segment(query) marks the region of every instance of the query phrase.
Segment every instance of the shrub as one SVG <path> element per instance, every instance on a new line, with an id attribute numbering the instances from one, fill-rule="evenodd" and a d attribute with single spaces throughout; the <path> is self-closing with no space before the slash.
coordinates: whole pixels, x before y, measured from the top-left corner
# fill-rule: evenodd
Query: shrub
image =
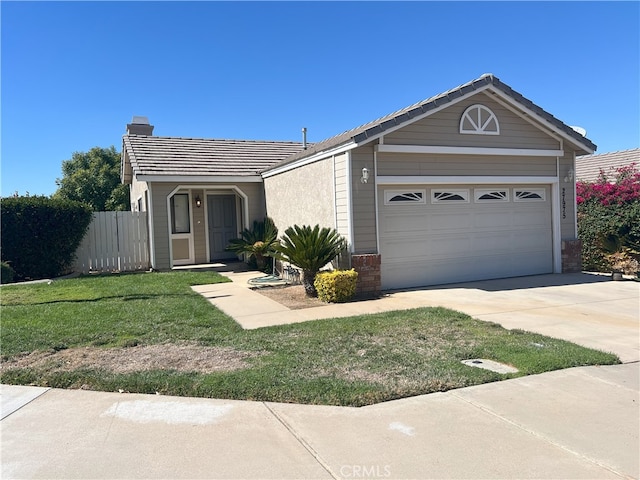
<path id="1" fill-rule="evenodd" d="M 2 261 L 10 262 L 17 280 L 23 280 L 53 277 L 68 273 L 76 251 L 86 232 L 92 218 L 92 212 L 87 205 L 74 201 L 62 199 L 54 199 L 42 196 L 5 198 L 1 200 L 1 249 Z"/>
<path id="2" fill-rule="evenodd" d="M 0 283 L 3 284 L 11 283 L 14 281 L 15 273 L 12 267 L 8 263 L 3 261 L 4 262 L 0 262 Z"/>
<path id="3" fill-rule="evenodd" d="M 326 302 L 339 303 L 346 302 L 352 299 L 355 294 L 358 274 L 354 269 L 349 270 L 336 270 L 325 272 L 321 272 L 316 275 L 314 283 L 319 298 Z"/>
<path id="4" fill-rule="evenodd" d="M 285 260 L 303 271 L 303 284 L 307 295 L 314 297 L 318 295 L 314 284 L 315 276 L 324 266 L 335 259 L 345 249 L 345 241 L 336 230 L 325 227 L 321 229 L 318 224 L 314 227 L 294 225 L 286 230 L 280 244 L 276 246 L 276 259 Z"/>
<path id="5" fill-rule="evenodd" d="M 266 263 L 266 258 L 272 256 L 274 246 L 277 242 L 278 230 L 271 218 L 267 217 L 262 222 L 254 220 L 252 229 L 244 229 L 241 233 L 241 238 L 231 239 L 226 249 L 239 255 L 244 254 L 249 254 L 248 264 L 251 266 L 254 262 L 256 269 L 270 273 L 271 265 Z"/>
<path id="6" fill-rule="evenodd" d="M 593 183 L 578 182 L 576 186 L 578 209 L 578 234 L 583 244 L 583 263 L 585 270 L 610 271 L 614 269 L 621 269 L 628 273 L 633 273 L 637 270 L 640 251 L 640 174 L 634 164 L 617 169 L 612 177 L 608 176 L 601 170 L 598 180 Z"/>

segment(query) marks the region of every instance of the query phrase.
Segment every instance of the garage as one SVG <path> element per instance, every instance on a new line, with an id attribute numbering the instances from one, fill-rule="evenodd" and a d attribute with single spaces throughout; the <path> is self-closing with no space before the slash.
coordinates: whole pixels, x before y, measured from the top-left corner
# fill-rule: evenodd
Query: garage
<path id="1" fill-rule="evenodd" d="M 381 280 L 383 289 L 402 288 L 549 273 L 553 273 L 553 235 L 550 185 L 422 185 L 380 186 L 378 193 L 379 237 L 381 259 Z"/>

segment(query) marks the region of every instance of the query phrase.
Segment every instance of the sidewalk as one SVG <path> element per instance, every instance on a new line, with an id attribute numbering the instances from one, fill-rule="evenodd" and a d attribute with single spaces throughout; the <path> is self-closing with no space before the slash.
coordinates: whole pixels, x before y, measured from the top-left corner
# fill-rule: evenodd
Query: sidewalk
<path id="1" fill-rule="evenodd" d="M 2 444 L 2 478 L 66 478 L 250 479 L 457 478 L 618 479 L 639 477 L 639 363 L 604 367 L 582 367 L 358 408 L 315 406 L 63 390 L 49 390 L 32 387 L 1 386 L 3 414 L 13 398 L 33 399 L 0 421 Z"/>

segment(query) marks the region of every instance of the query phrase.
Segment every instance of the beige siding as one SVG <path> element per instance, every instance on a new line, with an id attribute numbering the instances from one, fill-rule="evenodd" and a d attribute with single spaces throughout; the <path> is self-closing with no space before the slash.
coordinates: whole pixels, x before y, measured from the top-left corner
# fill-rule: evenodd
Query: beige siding
<path id="1" fill-rule="evenodd" d="M 335 179 L 335 189 L 336 229 L 346 240 L 350 245 L 352 241 L 349 222 L 349 196 L 348 173 L 347 169 L 348 165 L 348 154 L 344 153 L 335 157 L 334 161 Z"/>
<path id="2" fill-rule="evenodd" d="M 155 268 L 162 270 L 171 268 L 169 241 L 169 231 L 167 198 L 170 192 L 175 188 L 176 184 L 168 184 L 156 183 L 151 185 L 151 196 L 153 219 L 153 246 L 155 251 L 151 253 L 153 259 L 155 253 Z"/>
<path id="3" fill-rule="evenodd" d="M 553 149 L 559 148 L 559 142 L 555 139 L 482 93 L 455 104 L 443 110 L 405 127 L 384 137 L 384 144 L 413 145 L 455 146 L 508 148 Z M 474 104 L 481 104 L 491 109 L 496 116 L 500 126 L 500 135 L 481 135 L 459 134 L 459 122 L 465 110 Z"/>
<path id="4" fill-rule="evenodd" d="M 385 176 L 429 176 L 474 175 L 506 176 L 510 175 L 525 176 L 556 176 L 556 157 L 521 157 L 499 156 L 468 155 L 403 154 L 380 153 L 376 156 L 378 160 L 378 175 Z"/>
<path id="5" fill-rule="evenodd" d="M 192 217 L 193 223 L 192 228 L 194 243 L 194 259 L 195 263 L 208 263 L 207 252 L 207 242 L 206 237 L 207 233 L 206 226 L 206 199 L 203 189 L 193 189 L 191 192 L 191 199 Z M 199 196 L 202 202 L 202 206 L 198 209 L 194 204 L 196 196 Z M 174 259 L 178 259 L 175 249 L 174 251 Z"/>
<path id="6" fill-rule="evenodd" d="M 333 156 L 274 176 L 264 179 L 267 213 L 274 221 L 281 233 L 287 228 L 294 225 L 314 225 L 318 224 L 322 227 L 336 228 L 336 222 L 334 194 L 334 169 Z"/>
<path id="7" fill-rule="evenodd" d="M 180 193 L 190 193 L 191 197 L 190 207 L 191 211 L 194 258 L 195 263 L 207 263 L 209 259 L 207 253 L 208 237 L 206 211 L 206 196 L 210 193 L 235 193 L 231 186 L 220 186 L 212 185 L 208 187 L 187 185 L 181 184 Z M 154 243 L 156 260 L 155 267 L 159 269 L 167 269 L 171 267 L 169 244 L 170 236 L 168 206 L 168 196 L 179 185 L 175 183 L 156 183 L 152 184 Z M 263 220 L 265 215 L 265 206 L 263 188 L 261 183 L 243 183 L 235 185 L 247 196 L 248 218 L 244 218 L 245 214 L 242 205 L 242 201 L 238 199 L 237 210 L 239 217 L 239 230 L 251 225 L 254 220 Z M 174 252 L 174 259 L 187 258 L 182 249 L 178 252 Z M 194 201 L 197 194 L 203 202 L 200 208 L 195 208 Z"/>
<path id="8" fill-rule="evenodd" d="M 577 238 L 575 210 L 575 168 L 574 155 L 573 151 L 565 151 L 565 156 L 560 159 L 559 174 L 560 183 L 559 186 L 559 201 L 561 225 L 561 238 L 564 240 L 571 240 Z M 571 168 L 574 172 L 574 178 L 565 183 L 564 180 L 567 175 L 567 173 Z"/>
<path id="9" fill-rule="evenodd" d="M 374 159 L 373 146 L 366 146 L 355 149 L 351 152 L 352 172 L 351 178 L 352 194 L 352 217 L 354 233 L 353 245 L 354 253 L 362 254 L 367 253 L 377 253 L 375 196 Z M 366 167 L 371 172 L 369 182 L 364 185 L 360 180 L 362 173 L 362 169 Z"/>
<path id="10" fill-rule="evenodd" d="M 264 187 L 262 183 L 240 183 L 236 186 L 249 198 L 247 199 L 248 205 L 248 219 L 242 219 L 243 224 L 238 224 L 243 227 L 252 225 L 254 220 L 262 221 L 266 214 L 266 210 L 264 194 Z"/>

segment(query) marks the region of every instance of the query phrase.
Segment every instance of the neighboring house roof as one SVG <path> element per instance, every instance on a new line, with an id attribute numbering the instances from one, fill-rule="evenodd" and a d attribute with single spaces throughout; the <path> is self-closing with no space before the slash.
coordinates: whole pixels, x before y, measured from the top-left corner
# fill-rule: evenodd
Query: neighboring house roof
<path id="1" fill-rule="evenodd" d="M 640 148 L 625 150 L 601 154 L 581 156 L 576 158 L 576 179 L 580 181 L 589 182 L 593 182 L 597 181 L 601 170 L 608 175 L 614 174 L 616 169 L 630 165 L 634 163 L 640 167 Z"/>
<path id="2" fill-rule="evenodd" d="M 550 125 L 566 138 L 571 140 L 586 152 L 593 152 L 598 148 L 594 143 L 520 94 L 491 74 L 486 74 L 478 78 L 453 89 L 397 111 L 388 115 L 315 144 L 306 150 L 297 153 L 288 158 L 278 166 L 297 161 L 321 152 L 338 148 L 343 145 L 354 144 L 362 144 L 404 124 L 414 121 L 415 117 L 426 115 L 430 112 L 456 100 L 465 95 L 489 88 L 502 93 L 529 111 L 541 121 Z"/>
<path id="3" fill-rule="evenodd" d="M 123 150 L 126 154 L 126 160 L 129 164 L 123 173 L 124 179 L 130 181 L 131 174 L 154 177 L 163 176 L 229 177 L 257 176 L 261 171 L 277 164 L 289 156 L 303 149 L 303 144 L 299 142 L 209 139 L 150 136 L 145 135 L 125 134 L 123 138 Z"/>

